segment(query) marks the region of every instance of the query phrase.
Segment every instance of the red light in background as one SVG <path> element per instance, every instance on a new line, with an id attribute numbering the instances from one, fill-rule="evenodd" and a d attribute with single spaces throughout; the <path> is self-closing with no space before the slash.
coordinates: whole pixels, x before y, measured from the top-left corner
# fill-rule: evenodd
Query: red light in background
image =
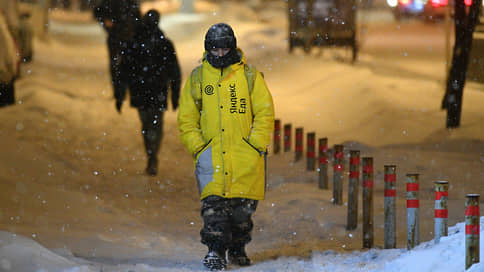
<path id="1" fill-rule="evenodd" d="M 431 0 L 431 5 L 434 7 L 447 6 L 448 4 L 448 0 Z"/>
<path id="2" fill-rule="evenodd" d="M 439 0 L 431 0 L 431 3 L 432 7 L 437 7 L 441 6 L 441 1 Z"/>
<path id="3" fill-rule="evenodd" d="M 471 6 L 472 2 L 472 0 L 464 0 L 465 5 L 467 6 Z"/>
<path id="4" fill-rule="evenodd" d="M 399 3 L 402 5 L 408 5 L 410 2 L 410 0 L 399 0 Z"/>

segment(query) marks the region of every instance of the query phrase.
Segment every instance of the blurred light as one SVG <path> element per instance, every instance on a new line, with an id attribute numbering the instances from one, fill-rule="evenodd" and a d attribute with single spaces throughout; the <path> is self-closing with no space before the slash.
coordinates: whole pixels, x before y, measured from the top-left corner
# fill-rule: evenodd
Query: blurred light
<path id="1" fill-rule="evenodd" d="M 448 0 L 431 0 L 431 3 L 433 7 L 447 6 L 448 4 Z"/>
<path id="2" fill-rule="evenodd" d="M 398 0 L 387 0 L 387 4 L 391 7 L 396 7 L 398 4 Z"/>
<path id="3" fill-rule="evenodd" d="M 399 3 L 402 5 L 408 5 L 410 2 L 410 0 L 399 0 Z"/>
<path id="4" fill-rule="evenodd" d="M 464 2 L 466 6 L 470 6 L 472 4 L 472 0 L 464 0 Z"/>

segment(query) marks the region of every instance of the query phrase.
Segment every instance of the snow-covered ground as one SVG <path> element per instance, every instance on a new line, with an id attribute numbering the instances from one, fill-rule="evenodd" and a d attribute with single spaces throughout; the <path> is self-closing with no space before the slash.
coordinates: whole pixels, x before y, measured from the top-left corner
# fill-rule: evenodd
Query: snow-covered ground
<path id="1" fill-rule="evenodd" d="M 358 63 L 349 65 L 349 53 L 341 49 L 330 49 L 308 55 L 299 50 L 292 54 L 287 53 L 287 24 L 284 5 L 272 5 L 256 13 L 239 4 L 223 2 L 221 6 L 201 5 L 202 11 L 195 15 L 163 14 L 161 26 L 175 44 L 185 79 L 201 58 L 204 34 L 211 24 L 222 20 L 233 25 L 240 46 L 250 62 L 263 71 L 274 98 L 277 119 L 316 132 L 317 137 L 328 137 L 330 145 L 344 143 L 346 150 L 355 149 L 375 160 L 375 249 L 362 251 L 361 223 L 355 231 L 345 231 L 347 207 L 331 205 L 332 191 L 317 189 L 317 173 L 305 171 L 305 161 L 295 162 L 293 152 L 269 156 L 269 188 L 254 217 L 255 227 L 247 252 L 256 264 L 239 271 L 464 271 L 464 261 L 464 200 L 467 193 L 484 192 L 484 94 L 482 85 L 471 83 L 466 85 L 461 128 L 449 131 L 444 128 L 446 114 L 439 109 L 443 90 L 444 58 L 436 57 L 443 47 L 443 34 L 436 32 L 422 41 L 410 35 L 406 23 L 383 35 L 377 30 L 385 26 L 369 15 L 360 17 L 369 22 Z M 22 78 L 16 83 L 18 105 L 0 109 L 0 231 L 0 271 L 203 271 L 200 260 L 207 251 L 199 241 L 200 218 L 198 198 L 191 158 L 179 141 L 176 126 L 176 113 L 170 110 L 165 116 L 165 135 L 160 156 L 160 174 L 153 178 L 144 175 L 145 160 L 137 113 L 126 101 L 121 116 L 116 112 L 109 81 L 108 63 L 104 32 L 95 23 L 69 23 L 69 14 L 56 14 L 66 18 L 51 22 L 51 38 L 45 41 L 35 41 L 35 60 L 22 68 Z M 385 164 L 397 164 L 397 249 L 383 251 L 383 168 Z M 411 251 L 406 251 L 405 173 L 420 172 L 421 226 L 421 246 Z M 449 224 L 456 225 L 438 245 L 430 241 L 433 237 L 433 183 L 438 180 L 449 180 Z M 397 56 L 368 53 L 393 48 Z M 430 57 L 411 56 L 417 46 Z M 484 271 L 483 265 L 474 265 L 470 271 Z"/>
<path id="2" fill-rule="evenodd" d="M 355 271 L 377 271 L 408 272 L 423 271 L 427 272 L 436 271 L 464 271 L 465 263 L 465 223 L 460 223 L 449 229 L 449 236 L 441 238 L 439 243 L 432 241 L 423 243 L 411 250 L 401 249 L 373 249 L 365 251 L 357 251 L 342 253 L 332 250 L 322 251 L 314 251 L 308 258 L 292 257 L 281 257 L 277 259 L 264 261 L 245 268 L 229 266 L 230 271 L 298 271 L 302 272 L 317 271 L 333 271 L 338 272 Z M 120 271 L 153 272 L 162 272 L 205 271 L 196 260 L 181 261 L 157 259 L 148 261 L 144 260 L 133 260 L 127 263 L 115 264 L 88 261 L 75 257 L 68 251 L 54 251 L 46 249 L 31 239 L 10 233 L 0 232 L 0 271 L 39 271 L 89 272 L 99 271 L 110 272 Z M 466 271 L 473 272 L 484 271 L 484 264 L 476 263 Z M 481 232 L 484 231 L 484 219 L 480 218 Z M 484 240 L 481 235 L 480 244 L 483 244 Z M 480 254 L 481 261 L 484 254 Z"/>

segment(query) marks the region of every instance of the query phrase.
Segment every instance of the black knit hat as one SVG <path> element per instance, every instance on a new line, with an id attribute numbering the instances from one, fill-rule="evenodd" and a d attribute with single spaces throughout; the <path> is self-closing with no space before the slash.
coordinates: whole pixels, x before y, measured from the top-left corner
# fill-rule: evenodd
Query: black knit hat
<path id="1" fill-rule="evenodd" d="M 160 13 L 157 11 L 153 9 L 150 9 L 143 17 L 143 22 L 147 25 L 158 25 L 159 23 L 160 17 Z"/>
<path id="2" fill-rule="evenodd" d="M 206 34 L 205 39 L 205 50 L 209 51 L 214 48 L 227 48 L 234 49 L 237 47 L 236 40 L 234 33 L 231 27 L 224 23 L 217 23 L 209 28 Z"/>

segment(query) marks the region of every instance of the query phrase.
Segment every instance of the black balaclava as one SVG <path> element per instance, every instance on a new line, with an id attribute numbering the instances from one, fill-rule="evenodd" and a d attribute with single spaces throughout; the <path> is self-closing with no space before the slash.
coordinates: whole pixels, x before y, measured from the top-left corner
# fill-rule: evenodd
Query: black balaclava
<path id="1" fill-rule="evenodd" d="M 236 49 L 237 48 L 235 35 L 232 29 L 229 25 L 223 23 L 219 23 L 210 27 L 206 34 L 205 39 L 205 50 L 207 51 L 206 58 L 211 65 L 216 68 L 225 68 L 235 63 L 239 62 L 241 58 Z M 215 56 L 210 53 L 210 50 L 216 48 L 229 48 L 230 50 L 227 54 L 221 57 L 219 56 Z"/>

